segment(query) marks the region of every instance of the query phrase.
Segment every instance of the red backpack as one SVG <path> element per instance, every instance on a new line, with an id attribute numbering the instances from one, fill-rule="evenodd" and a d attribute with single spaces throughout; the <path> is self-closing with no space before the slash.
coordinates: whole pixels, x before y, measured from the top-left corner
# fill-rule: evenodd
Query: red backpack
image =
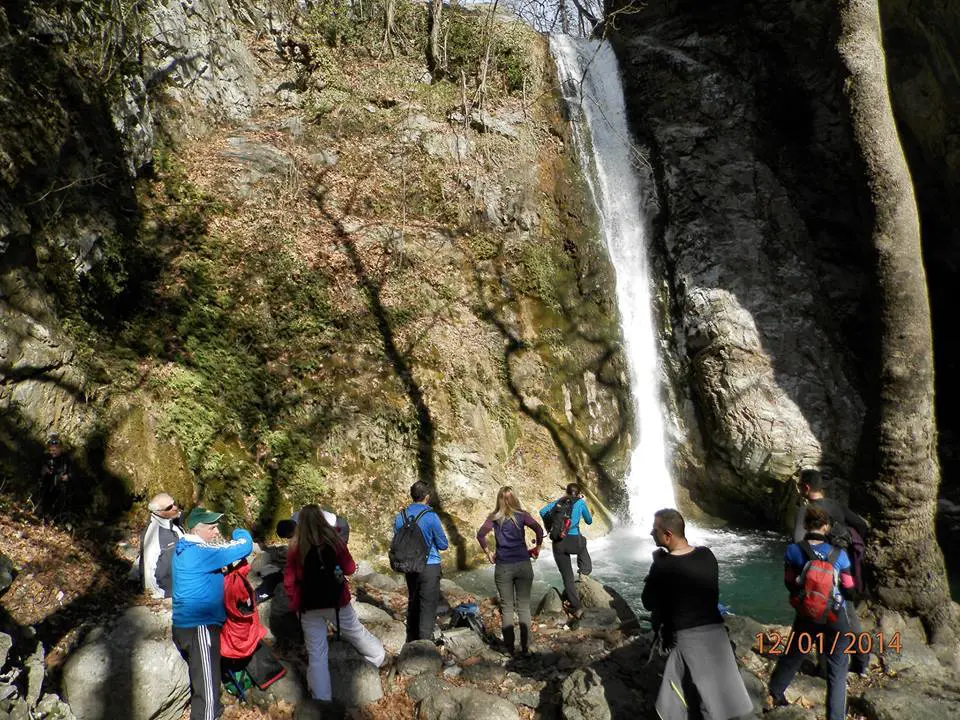
<path id="1" fill-rule="evenodd" d="M 835 622 L 842 601 L 839 595 L 839 574 L 835 566 L 841 550 L 834 546 L 826 558 L 816 552 L 806 540 L 798 544 L 808 560 L 796 582 L 800 592 L 791 595 L 790 602 L 800 616 L 819 624 Z"/>

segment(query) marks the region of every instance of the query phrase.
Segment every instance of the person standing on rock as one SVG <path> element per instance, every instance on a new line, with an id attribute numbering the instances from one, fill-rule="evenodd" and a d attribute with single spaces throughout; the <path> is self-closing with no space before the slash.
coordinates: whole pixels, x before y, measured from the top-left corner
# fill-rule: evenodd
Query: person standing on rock
<path id="1" fill-rule="evenodd" d="M 571 482 L 566 487 L 565 495 L 541 508 L 539 513 L 550 535 L 554 558 L 563 579 L 566 601 L 565 605 L 574 619 L 580 619 L 583 614 L 572 568 L 571 555 L 576 555 L 578 573 L 585 576 L 592 572 L 592 562 L 587 549 L 587 539 L 580 533 L 579 525 L 581 520 L 587 524 L 592 524 L 593 519 L 579 485 Z"/>
<path id="2" fill-rule="evenodd" d="M 658 547 L 642 591 L 642 603 L 652 614 L 654 626 L 667 648 L 671 645 L 655 707 L 663 720 L 685 720 L 689 717 L 708 717 L 714 720 L 727 720 L 752 713 L 753 706 L 742 679 L 718 605 L 719 599 L 719 576 L 717 559 L 707 547 L 690 546 L 685 537 L 685 521 L 676 509 L 662 509 L 655 513 L 651 534 Z"/>
<path id="3" fill-rule="evenodd" d="M 73 487 L 73 470 L 69 457 L 64 454 L 64 449 L 58 434 L 52 433 L 48 438 L 47 447 L 41 467 L 38 505 L 43 512 L 47 513 L 54 518 L 62 518 L 66 511 L 71 505 L 70 499 Z"/>
<path id="4" fill-rule="evenodd" d="M 813 469 L 805 469 L 800 472 L 799 491 L 805 502 L 797 508 L 793 537 L 795 543 L 802 543 L 807 533 L 805 523 L 807 508 L 816 507 L 824 511 L 830 518 L 831 529 L 828 541 L 833 545 L 844 549 L 851 563 L 851 573 L 857 591 L 862 591 L 862 564 L 864 549 L 864 540 L 868 532 L 868 525 L 862 517 L 837 500 L 825 497 L 826 481 L 821 471 Z M 851 656 L 850 670 L 861 675 L 866 675 L 869 669 L 870 653 L 857 653 Z M 851 632 L 860 635 L 862 627 L 853 601 L 844 604 L 844 609 Z"/>
<path id="5" fill-rule="evenodd" d="M 173 577 L 172 562 L 175 546 L 184 533 L 178 522 L 181 514 L 180 508 L 168 493 L 160 493 L 152 498 L 148 504 L 151 515 L 149 521 L 140 536 L 140 554 L 138 560 L 142 588 L 153 597 L 159 599 L 172 596 Z"/>
<path id="6" fill-rule="evenodd" d="M 769 683 L 769 692 L 775 706 L 788 705 L 784 693 L 800 668 L 808 652 L 813 648 L 827 658 L 827 720 L 843 720 L 846 716 L 846 677 L 849 661 L 847 653 L 850 627 L 844 605 L 856 594 L 849 559 L 844 550 L 827 542 L 831 528 L 831 519 L 826 510 L 812 505 L 805 512 L 806 534 L 801 542 L 790 544 L 786 550 L 784 580 L 797 613 L 783 652 L 778 659 Z M 813 616 L 812 608 L 817 608 L 817 617 Z M 821 575 L 822 581 L 815 581 L 816 575 Z M 814 588 L 814 582 L 823 586 Z"/>
<path id="7" fill-rule="evenodd" d="M 429 487 L 426 482 L 419 480 L 411 485 L 410 492 L 413 502 L 397 515 L 394 525 L 395 543 L 409 519 L 418 526 L 426 546 L 426 557 L 421 572 L 404 572 L 408 593 L 408 600 L 406 620 L 406 642 L 424 639 L 432 640 L 440 594 L 441 564 L 440 552 L 448 549 L 449 543 L 438 516 L 429 505 L 430 498 Z"/>
<path id="8" fill-rule="evenodd" d="M 186 522 L 187 533 L 177 541 L 172 562 L 173 574 L 173 641 L 188 664 L 191 687 L 190 720 L 215 720 L 221 715 L 220 694 L 221 671 L 220 662 L 220 632 L 226 617 L 224 598 L 224 568 L 250 554 L 253 548 L 252 537 L 246 529 L 234 529 L 231 542 L 223 542 L 218 525 L 223 515 L 198 506 L 189 513 Z"/>
<path id="9" fill-rule="evenodd" d="M 346 639 L 365 659 L 379 668 L 385 660 L 384 647 L 379 640 L 363 627 L 351 603 L 351 595 L 346 577 L 356 572 L 356 564 L 344 542 L 318 505 L 306 505 L 299 512 L 294 537 L 289 546 L 283 580 L 291 611 L 299 614 L 308 656 L 308 683 L 313 699 L 322 703 L 332 703 L 332 690 L 328 658 L 329 652 L 327 636 L 328 622 L 334 623 L 337 636 Z"/>
<path id="10" fill-rule="evenodd" d="M 533 569 L 531 558 L 538 556 L 543 540 L 544 533 L 540 524 L 527 512 L 523 509 L 511 486 L 502 486 L 498 493 L 495 508 L 478 530 L 477 539 L 488 560 L 496 565 L 494 577 L 500 600 L 503 640 L 510 654 L 515 652 L 514 612 L 518 617 L 520 628 L 520 653 L 525 656 L 530 655 L 530 637 L 531 621 L 530 598 L 533 579 Z M 525 530 L 529 526 L 537 537 L 532 548 L 528 551 L 525 540 Z M 492 530 L 495 536 L 496 548 L 495 556 L 488 547 L 486 537 Z"/>

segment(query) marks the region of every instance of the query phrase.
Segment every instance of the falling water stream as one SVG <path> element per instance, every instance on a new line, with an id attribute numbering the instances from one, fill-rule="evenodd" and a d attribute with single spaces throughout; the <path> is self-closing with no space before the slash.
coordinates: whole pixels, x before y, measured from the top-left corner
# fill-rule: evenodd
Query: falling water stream
<path id="1" fill-rule="evenodd" d="M 635 421 L 631 461 L 626 479 L 631 523 L 589 543 L 596 578 L 614 587 L 639 611 L 643 579 L 649 568 L 654 545 L 648 534 L 655 510 L 676 505 L 668 466 L 660 388 L 660 374 L 648 262 L 647 220 L 643 216 L 643 193 L 634 165 L 643 161 L 630 135 L 617 57 L 609 43 L 555 35 L 550 42 L 574 131 L 573 135 L 580 163 L 600 220 L 600 230 L 616 275 L 616 295 L 628 368 Z M 692 543 L 709 545 L 717 556 L 721 570 L 721 600 L 735 610 L 764 621 L 787 621 L 791 616 L 782 587 L 782 560 L 786 539 L 777 535 L 689 529 L 688 536 Z M 559 585 L 559 574 L 548 551 L 536 563 L 535 601 L 550 584 Z M 457 582 L 473 592 L 494 593 L 492 567 L 458 576 Z"/>

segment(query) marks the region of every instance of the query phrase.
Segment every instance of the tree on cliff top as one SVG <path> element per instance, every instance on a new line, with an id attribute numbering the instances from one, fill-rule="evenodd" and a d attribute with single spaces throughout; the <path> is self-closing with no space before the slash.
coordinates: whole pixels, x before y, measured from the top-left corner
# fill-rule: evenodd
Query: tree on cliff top
<path id="1" fill-rule="evenodd" d="M 876 410 L 877 468 L 865 491 L 876 509 L 872 538 L 872 588 L 883 606 L 921 617 L 931 643 L 947 645 L 956 642 L 956 626 L 943 557 L 936 540 L 934 524 L 939 482 L 934 411 L 934 373 L 931 320 L 921 249 L 919 218 L 911 178 L 897 133 L 889 96 L 877 0 L 839 0 L 840 34 L 837 47 L 847 74 L 844 90 L 848 100 L 854 136 L 866 176 L 872 220 L 871 239 L 875 256 L 880 325 L 879 394 Z"/>

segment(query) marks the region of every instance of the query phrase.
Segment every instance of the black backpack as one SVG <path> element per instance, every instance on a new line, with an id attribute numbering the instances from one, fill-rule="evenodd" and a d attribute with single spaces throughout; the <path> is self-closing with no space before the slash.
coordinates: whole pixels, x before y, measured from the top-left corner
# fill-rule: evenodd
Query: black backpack
<path id="1" fill-rule="evenodd" d="M 322 549 L 317 547 L 311 548 L 304 561 L 303 576 L 301 583 L 301 611 L 332 608 L 339 608 L 343 584 L 343 574 L 337 563 L 336 554 L 333 547 L 323 545 Z"/>
<path id="2" fill-rule="evenodd" d="M 420 519 L 426 512 L 431 512 L 430 508 L 426 508 L 413 517 L 403 512 L 404 523 L 395 533 L 389 551 L 390 566 L 394 571 L 402 573 L 419 573 L 424 571 L 429 552 L 429 548 L 423 534 L 418 525 Z"/>
<path id="3" fill-rule="evenodd" d="M 561 540 L 566 536 L 571 524 L 571 516 L 574 499 L 568 496 L 564 496 L 558 500 L 544 519 L 544 523 L 550 538 L 553 542 L 557 542 Z"/>

